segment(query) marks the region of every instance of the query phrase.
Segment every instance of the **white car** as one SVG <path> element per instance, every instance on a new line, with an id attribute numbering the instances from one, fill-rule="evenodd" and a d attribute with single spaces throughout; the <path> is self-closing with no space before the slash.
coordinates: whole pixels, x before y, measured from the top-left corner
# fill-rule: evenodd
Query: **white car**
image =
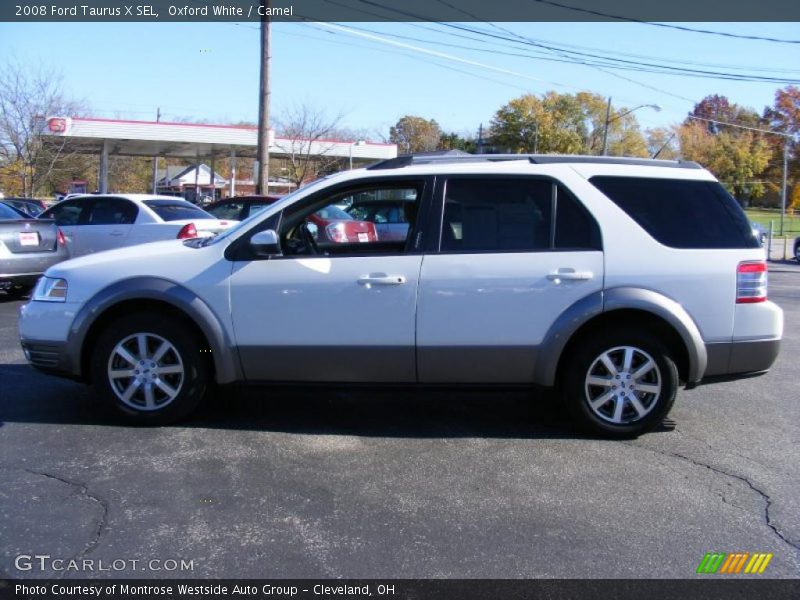
<path id="1" fill-rule="evenodd" d="M 50 267 L 20 314 L 19 330 L 25 355 L 36 368 L 93 383 L 102 398 L 133 421 L 164 424 L 188 416 L 212 382 L 307 382 L 553 386 L 582 427 L 609 437 L 629 437 L 655 428 L 671 409 L 679 387 L 765 372 L 777 357 L 783 328 L 783 311 L 767 299 L 766 257 L 738 204 L 709 173 L 694 163 L 596 157 L 484 155 L 460 157 L 401 157 L 367 168 L 333 175 L 297 190 L 214 238 L 157 243 L 84 257 Z M 326 207 L 341 205 L 364 193 L 376 198 L 404 197 L 407 238 L 334 243 L 316 239 L 309 230 L 310 217 Z"/>
<path id="2" fill-rule="evenodd" d="M 237 221 L 219 219 L 181 198 L 140 194 L 112 194 L 108 195 L 83 195 L 59 202 L 41 214 L 39 218 L 54 219 L 66 237 L 71 256 L 75 257 L 106 250 L 156 241 L 212 236 L 234 225 Z"/>

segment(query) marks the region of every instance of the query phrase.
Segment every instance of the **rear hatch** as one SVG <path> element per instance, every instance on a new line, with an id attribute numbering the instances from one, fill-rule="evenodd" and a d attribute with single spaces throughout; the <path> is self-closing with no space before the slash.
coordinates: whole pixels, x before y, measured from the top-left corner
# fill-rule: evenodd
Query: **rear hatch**
<path id="1" fill-rule="evenodd" d="M 13 254 L 23 254 L 47 252 L 55 252 L 57 248 L 57 226 L 53 220 L 24 219 L 0 221 L 0 242 Z"/>

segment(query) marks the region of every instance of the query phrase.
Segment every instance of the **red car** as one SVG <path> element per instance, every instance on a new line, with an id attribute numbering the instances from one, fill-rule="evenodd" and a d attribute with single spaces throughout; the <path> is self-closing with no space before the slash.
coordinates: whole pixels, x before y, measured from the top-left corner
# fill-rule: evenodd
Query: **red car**
<path id="1" fill-rule="evenodd" d="M 318 243 L 348 243 L 377 242 L 378 238 L 375 226 L 372 222 L 356 220 L 348 213 L 334 205 L 330 205 L 312 214 L 308 219 L 309 229 Z"/>

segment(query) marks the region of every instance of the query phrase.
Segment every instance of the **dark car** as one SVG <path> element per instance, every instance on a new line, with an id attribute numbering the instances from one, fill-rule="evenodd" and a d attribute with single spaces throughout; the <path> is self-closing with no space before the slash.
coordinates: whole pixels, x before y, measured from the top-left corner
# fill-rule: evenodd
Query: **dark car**
<path id="1" fill-rule="evenodd" d="M 59 262 L 69 258 L 65 237 L 52 220 L 45 220 L 26 217 L 19 211 L 0 202 L 0 288 L 13 297 L 18 297 L 27 293 L 46 269 Z"/>
<path id="2" fill-rule="evenodd" d="M 796 237 L 794 241 L 793 251 L 795 259 L 799 264 L 800 262 L 800 237 Z"/>
<path id="3" fill-rule="evenodd" d="M 6 198 L 0 199 L 1 202 L 24 213 L 27 216 L 36 218 L 47 208 L 44 202 L 40 200 L 29 198 L 24 198 L 10 197 Z"/>
<path id="4" fill-rule="evenodd" d="M 278 200 L 282 196 L 272 195 L 250 195 L 248 196 L 240 196 L 221 200 L 211 203 L 204 207 L 205 211 L 210 213 L 219 219 L 234 220 L 243 220 L 247 218 L 251 215 Z"/>

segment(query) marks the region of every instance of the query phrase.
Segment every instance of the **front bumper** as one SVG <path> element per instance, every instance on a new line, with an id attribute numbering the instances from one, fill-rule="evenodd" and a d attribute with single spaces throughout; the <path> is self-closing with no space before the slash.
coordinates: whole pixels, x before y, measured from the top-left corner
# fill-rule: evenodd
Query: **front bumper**
<path id="1" fill-rule="evenodd" d="M 46 373 L 79 380 L 80 369 L 74 363 L 73 358 L 68 350 L 66 342 L 32 341 L 21 339 L 21 344 L 25 357 L 34 368 Z"/>

